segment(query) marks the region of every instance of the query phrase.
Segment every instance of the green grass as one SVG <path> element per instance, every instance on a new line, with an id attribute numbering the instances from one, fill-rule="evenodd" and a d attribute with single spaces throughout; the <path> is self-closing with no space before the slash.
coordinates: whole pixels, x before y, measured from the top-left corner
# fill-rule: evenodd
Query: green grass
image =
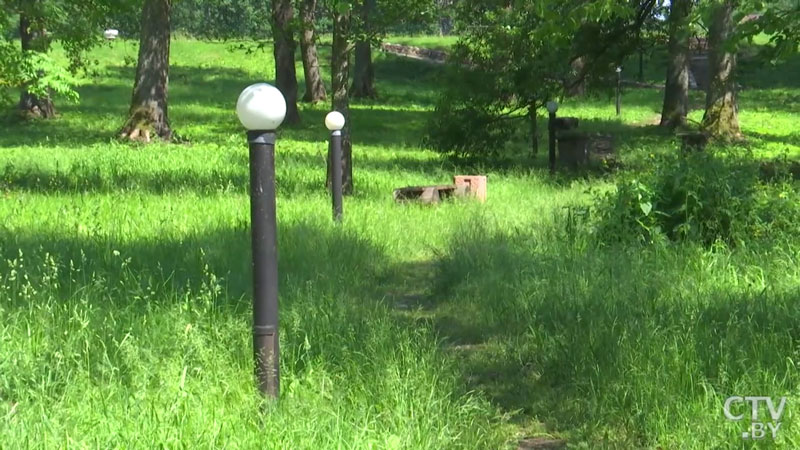
<path id="1" fill-rule="evenodd" d="M 390 35 L 382 39 L 386 42 L 395 44 L 399 44 L 445 51 L 454 45 L 458 41 L 458 36 L 451 35 L 449 36 L 438 36 L 420 35 L 414 36 L 394 35 Z"/>
<path id="2" fill-rule="evenodd" d="M 800 444 L 796 415 L 800 268 L 797 242 L 781 242 L 769 247 L 707 249 L 691 244 L 650 247 L 597 245 L 597 238 L 565 218 L 567 208 L 589 203 L 592 190 L 607 189 L 615 178 L 549 177 L 544 155 L 486 167 L 462 167 L 418 146 L 437 93 L 437 67 L 382 54 L 376 55 L 379 101 L 355 102 L 352 111 L 356 195 L 346 199 L 344 225 L 334 227 L 324 186 L 326 137 L 322 121 L 328 105 L 302 106 L 302 125 L 282 128 L 277 150 L 282 368 L 282 396 L 278 406 L 262 405 L 252 383 L 248 177 L 245 137 L 232 110 L 239 91 L 250 83 L 271 78 L 274 69 L 269 54 L 247 55 L 224 44 L 179 40 L 173 44 L 169 115 L 176 130 L 192 142 L 186 145 L 129 145 L 112 140 L 127 110 L 134 68 L 123 59 L 136 54 L 133 42 L 117 41 L 93 54 L 101 62 L 95 77 L 83 80 L 80 105 L 58 104 L 62 117 L 52 122 L 0 123 L 0 407 L 0 448 L 35 448 L 514 448 L 521 436 L 556 435 L 578 448 L 741 448 L 743 424 L 726 422 L 720 406 L 729 395 L 790 396 L 778 441 L 790 448 Z M 650 153 L 676 151 L 676 141 L 650 126 L 661 106 L 658 90 L 626 90 L 619 119 L 608 96 L 565 102 L 560 114 L 581 117 L 583 129 L 615 133 L 622 158 L 631 171 L 647 165 Z M 741 122 L 756 158 L 800 151 L 796 86 L 785 66 L 760 70 L 765 80 L 783 71 L 785 84 L 759 85 L 742 93 Z M 489 175 L 488 203 L 450 202 L 434 207 L 394 204 L 390 191 L 398 186 L 447 182 L 454 173 L 475 171 Z M 525 153 L 523 135 L 508 148 Z"/>

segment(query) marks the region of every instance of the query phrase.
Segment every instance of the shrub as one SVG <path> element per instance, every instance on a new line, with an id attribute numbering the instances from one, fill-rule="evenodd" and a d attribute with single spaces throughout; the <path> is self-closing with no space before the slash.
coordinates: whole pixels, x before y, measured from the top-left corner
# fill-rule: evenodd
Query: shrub
<path id="1" fill-rule="evenodd" d="M 740 244 L 746 240 L 797 234 L 800 217 L 800 190 L 784 177 L 768 183 L 761 180 L 758 165 L 750 159 L 730 156 L 721 157 L 709 152 L 700 152 L 685 156 L 668 156 L 655 162 L 654 169 L 636 178 L 627 177 L 619 182 L 616 190 L 601 197 L 595 210 L 599 220 L 597 230 L 603 240 L 638 239 L 645 242 L 651 242 L 666 238 L 672 240 L 696 240 L 708 245 L 720 241 L 730 245 Z"/>

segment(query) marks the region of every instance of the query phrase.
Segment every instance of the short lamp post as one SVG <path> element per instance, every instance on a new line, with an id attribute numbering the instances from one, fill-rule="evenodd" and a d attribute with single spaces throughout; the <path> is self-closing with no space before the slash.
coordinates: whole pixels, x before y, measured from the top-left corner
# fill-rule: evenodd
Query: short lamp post
<path id="1" fill-rule="evenodd" d="M 616 67 L 617 78 L 616 99 L 616 115 L 619 116 L 621 115 L 621 79 L 622 67 Z"/>
<path id="2" fill-rule="evenodd" d="M 278 89 L 266 83 L 259 83 L 247 87 L 238 98 L 236 110 L 242 125 L 246 128 L 249 146 L 253 287 L 253 337 L 255 369 L 259 390 L 265 395 L 277 399 L 279 395 L 279 357 L 277 237 L 274 152 L 276 137 L 275 131 L 283 122 L 286 112 L 286 101 Z"/>
<path id="3" fill-rule="evenodd" d="M 554 101 L 549 101 L 545 104 L 549 114 L 548 126 L 549 148 L 549 165 L 551 173 L 555 172 L 556 156 L 556 144 L 555 127 L 556 113 L 558 110 L 558 103 Z"/>
<path id="4" fill-rule="evenodd" d="M 345 124 L 345 118 L 339 111 L 332 111 L 325 117 L 325 126 L 331 133 L 329 151 L 329 161 L 331 165 L 331 188 L 333 212 L 333 219 L 337 222 L 341 222 L 343 213 L 342 168 L 341 162 L 342 156 L 342 130 Z"/>

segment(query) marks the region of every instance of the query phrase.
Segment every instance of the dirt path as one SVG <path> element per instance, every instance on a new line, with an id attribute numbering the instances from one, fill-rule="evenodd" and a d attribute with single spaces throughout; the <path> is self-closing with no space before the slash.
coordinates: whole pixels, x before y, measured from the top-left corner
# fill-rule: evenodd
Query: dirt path
<path id="1" fill-rule="evenodd" d="M 414 260 L 398 265 L 382 281 L 383 287 L 383 299 L 399 319 L 408 322 L 409 326 L 419 326 L 421 322 L 432 325 L 439 337 L 446 355 L 459 361 L 458 367 L 463 369 L 461 376 L 468 390 L 481 390 L 485 383 L 504 383 L 503 378 L 506 374 L 491 371 L 478 373 L 471 370 L 469 364 L 462 364 L 472 359 L 488 358 L 495 349 L 485 343 L 463 338 L 453 334 L 455 328 L 449 325 L 452 320 L 451 313 L 447 311 L 447 299 L 440 297 L 436 292 L 437 262 L 433 260 Z M 544 425 L 526 417 L 526 423 L 520 425 L 520 431 L 524 437 L 517 443 L 517 450 L 566 449 L 566 441 L 552 436 L 546 430 Z"/>

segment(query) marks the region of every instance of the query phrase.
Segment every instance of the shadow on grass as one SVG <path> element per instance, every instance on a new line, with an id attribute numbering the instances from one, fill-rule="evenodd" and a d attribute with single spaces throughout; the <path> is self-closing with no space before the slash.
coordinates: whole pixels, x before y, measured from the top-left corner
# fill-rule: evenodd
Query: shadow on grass
<path id="1" fill-rule="evenodd" d="M 647 447 L 673 435 L 680 426 L 674 418 L 706 417 L 715 433 L 724 425 L 711 420 L 720 413 L 708 399 L 708 386 L 723 394 L 738 389 L 764 390 L 769 395 L 786 395 L 799 379 L 795 371 L 785 363 L 785 356 L 800 335 L 795 306 L 800 294 L 795 290 L 732 289 L 719 273 L 709 273 L 702 251 L 692 247 L 664 249 L 630 248 L 603 248 L 571 241 L 560 232 L 490 232 L 475 230 L 458 235 L 441 261 L 420 315 L 430 321 L 456 357 L 466 386 L 485 392 L 494 403 L 506 410 L 517 410 L 548 425 L 549 429 L 570 433 L 576 439 L 620 448 Z M 765 272 L 785 270 L 753 255 L 734 256 L 728 268 L 718 270 L 738 272 L 757 262 Z"/>
<path id="2" fill-rule="evenodd" d="M 18 168 L 9 164 L 4 169 L 0 183 L 0 190 L 58 194 L 71 193 L 104 193 L 132 191 L 159 194 L 182 192 L 194 192 L 202 194 L 227 193 L 232 192 L 246 194 L 249 184 L 249 173 L 247 167 L 231 167 L 200 172 L 177 169 L 154 170 L 149 172 L 117 171 L 113 167 L 103 171 L 82 166 L 76 166 L 68 172 L 45 170 L 35 166 Z M 324 166 L 321 167 L 319 179 L 299 178 L 290 171 L 279 171 L 276 176 L 276 191 L 279 196 L 301 195 L 324 191 Z"/>
<path id="3" fill-rule="evenodd" d="M 4 315 L 29 310 L 33 300 L 51 309 L 53 303 L 91 311 L 91 320 L 99 337 L 92 342 L 101 345 L 103 339 L 121 338 L 125 330 L 109 330 L 106 321 L 108 316 L 137 321 L 136 317 L 169 316 L 169 310 L 187 308 L 199 315 L 221 314 L 222 322 L 232 317 L 247 325 L 242 331 L 248 330 L 252 319 L 252 276 L 249 226 L 244 225 L 238 228 L 219 228 L 196 234 L 180 236 L 162 236 L 134 241 L 96 236 L 66 235 L 0 228 L 0 273 L 21 271 L 20 278 L 0 277 L 6 290 L 3 305 Z M 359 301 L 372 292 L 372 273 L 387 260 L 383 249 L 351 232 L 329 225 L 325 226 L 308 223 L 279 224 L 279 297 L 284 358 L 282 363 L 290 373 L 299 374 L 312 359 L 342 352 L 339 341 L 330 339 L 330 335 L 351 336 L 353 346 L 358 347 L 358 336 L 368 336 L 374 326 L 365 318 L 379 312 Z M 315 343 L 312 350 L 302 349 L 306 338 Z M 229 349 L 232 353 L 249 352 L 248 348 Z M 170 347 L 169 342 L 158 342 L 151 346 Z M 199 322 L 214 320 L 206 317 L 195 319 Z M 49 317 L 55 324 L 61 319 Z M 124 358 L 117 364 L 125 366 Z"/>
<path id="4" fill-rule="evenodd" d="M 223 277 L 226 293 L 223 300 L 231 302 L 230 306 L 240 308 L 240 298 L 251 294 L 250 229 L 246 223 L 234 228 L 219 229 L 177 237 L 161 236 L 157 238 L 136 240 L 97 236 L 87 236 L 76 229 L 73 236 L 0 228 L 0 259 L 3 263 L 23 255 L 27 267 L 45 267 L 49 256 L 61 266 L 56 280 L 60 286 L 74 292 L 80 291 L 82 283 L 96 282 L 92 277 L 104 279 L 110 295 L 109 300 L 120 305 L 135 301 L 133 293 L 124 291 L 142 286 L 123 283 L 128 276 L 140 281 L 155 280 L 177 292 L 184 290 L 197 291 L 207 282 L 209 273 Z M 309 223 L 291 223 L 278 226 L 280 279 L 281 286 L 288 291 L 299 289 L 311 282 L 330 292 L 352 293 L 363 287 L 373 272 L 372 268 L 379 267 L 386 258 L 382 249 L 353 233 L 332 226 Z M 74 265 L 78 275 L 67 270 L 70 264 Z M 28 272 L 33 277 L 36 270 Z"/>

